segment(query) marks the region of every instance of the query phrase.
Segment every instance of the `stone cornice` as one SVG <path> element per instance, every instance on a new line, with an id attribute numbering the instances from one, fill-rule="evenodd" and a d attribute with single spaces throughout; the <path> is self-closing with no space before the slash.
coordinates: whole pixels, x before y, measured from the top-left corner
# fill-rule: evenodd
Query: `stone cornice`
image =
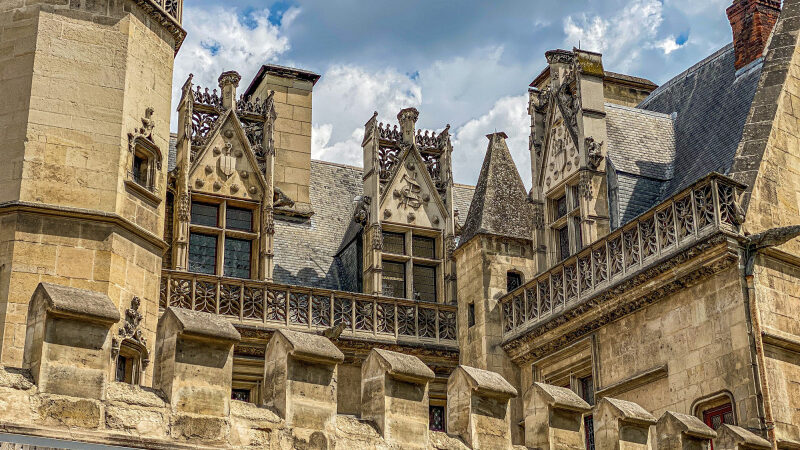
<path id="1" fill-rule="evenodd" d="M 162 26 L 172 35 L 175 40 L 174 49 L 176 54 L 177 53 L 183 42 L 187 34 L 177 19 L 173 17 L 165 11 L 153 0 L 133 0 L 141 9 Z"/>
<path id="2" fill-rule="evenodd" d="M 163 251 L 170 247 L 168 243 L 154 234 L 118 214 L 86 209 L 20 201 L 12 201 L 0 203 L 0 215 L 4 215 L 19 212 L 24 212 L 42 215 L 81 219 L 112 224 L 120 227 L 143 239 L 154 246 Z"/>
<path id="3" fill-rule="evenodd" d="M 739 244 L 736 238 L 724 232 L 718 232 L 667 259 L 654 263 L 649 267 L 588 299 L 572 306 L 551 319 L 540 323 L 520 335 L 505 341 L 502 346 L 515 363 L 519 365 L 526 364 L 572 343 L 605 325 L 641 309 L 667 296 L 735 265 L 739 258 L 738 251 Z"/>

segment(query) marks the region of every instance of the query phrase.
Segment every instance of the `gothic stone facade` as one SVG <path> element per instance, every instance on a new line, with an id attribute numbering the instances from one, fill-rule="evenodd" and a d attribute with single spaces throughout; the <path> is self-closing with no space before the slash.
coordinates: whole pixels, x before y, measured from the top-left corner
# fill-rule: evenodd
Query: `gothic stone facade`
<path id="1" fill-rule="evenodd" d="M 492 132 L 476 187 L 453 182 L 450 125 L 428 132 L 416 128 L 420 112 L 410 107 L 398 112 L 396 124 L 375 114 L 364 124 L 363 169 L 311 160 L 312 91 L 320 75 L 286 66 L 264 65 L 240 95 L 238 72 L 222 72 L 217 87 L 196 86 L 190 74 L 183 86 L 171 86 L 173 58 L 184 38 L 180 1 L 48 2 L 0 2 L 0 77 L 7 101 L 0 105 L 0 138 L 9 160 L 0 170 L 0 418 L 8 442 L 56 448 L 77 442 L 152 448 L 244 447 L 265 448 L 709 448 L 800 448 L 800 325 L 795 317 L 800 271 L 800 166 L 797 137 L 799 0 L 736 0 L 726 11 L 734 31 L 731 43 L 659 87 L 645 79 L 605 71 L 601 54 L 576 49 L 546 52 L 547 65 L 529 87 L 531 190 L 527 193 L 502 132 Z M 169 135 L 170 92 L 181 89 L 176 135 Z"/>

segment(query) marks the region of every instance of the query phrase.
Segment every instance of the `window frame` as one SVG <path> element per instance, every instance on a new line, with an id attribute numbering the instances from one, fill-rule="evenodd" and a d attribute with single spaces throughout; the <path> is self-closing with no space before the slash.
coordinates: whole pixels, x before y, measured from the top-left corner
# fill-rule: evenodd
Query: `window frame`
<path id="1" fill-rule="evenodd" d="M 547 199 L 549 223 L 549 231 L 551 247 L 552 263 L 556 264 L 580 252 L 583 248 L 581 205 L 578 184 L 565 183 L 560 187 L 550 192 Z M 568 241 L 569 255 L 563 255 L 561 249 L 560 232 L 566 230 Z M 567 212 L 558 216 L 558 205 L 563 200 Z"/>
<path id="2" fill-rule="evenodd" d="M 444 277 L 443 273 L 444 261 L 440 256 L 444 254 L 442 233 L 440 230 L 415 228 L 396 226 L 389 224 L 384 224 L 381 233 L 403 234 L 404 253 L 400 254 L 386 251 L 385 246 L 381 253 L 381 260 L 398 263 L 403 263 L 405 267 L 405 292 L 404 299 L 414 300 L 415 295 L 414 280 L 414 266 L 420 266 L 432 267 L 435 272 L 434 277 L 435 301 L 430 303 L 442 303 L 444 299 Z M 415 238 L 433 239 L 433 250 L 434 258 L 414 256 L 414 244 Z M 419 301 L 430 302 L 429 300 L 417 300 Z"/>
<path id="3" fill-rule="evenodd" d="M 260 237 L 257 231 L 260 215 L 258 203 L 249 201 L 192 194 L 192 204 L 202 204 L 218 206 L 216 226 L 212 226 L 194 223 L 190 218 L 189 229 L 189 241 L 193 234 L 215 235 L 217 239 L 215 259 L 214 276 L 242 279 L 254 279 L 257 272 L 258 260 L 257 242 Z M 245 240 L 250 241 L 250 272 L 247 278 L 236 277 L 225 274 L 225 248 L 226 238 Z M 249 209 L 252 213 L 250 231 L 227 227 L 227 213 L 228 207 L 240 209 Z"/>

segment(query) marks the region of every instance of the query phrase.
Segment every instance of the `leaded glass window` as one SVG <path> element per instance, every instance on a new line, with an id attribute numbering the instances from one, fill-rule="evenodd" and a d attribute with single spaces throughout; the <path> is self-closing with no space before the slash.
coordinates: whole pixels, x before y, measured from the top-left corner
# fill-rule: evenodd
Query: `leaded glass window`
<path id="1" fill-rule="evenodd" d="M 383 261 L 383 281 L 382 285 L 383 289 L 383 295 L 391 297 L 404 298 L 406 297 L 405 288 L 405 264 L 391 261 Z"/>
<path id="2" fill-rule="evenodd" d="M 216 272 L 217 236 L 195 233 L 191 233 L 189 241 L 189 271 L 193 272 L 214 275 Z"/>
<path id="3" fill-rule="evenodd" d="M 569 235 L 568 228 L 569 227 L 565 226 L 561 228 L 556 230 L 556 232 L 558 239 L 558 259 L 562 260 L 566 258 L 570 255 L 569 240 Z"/>
<path id="4" fill-rule="evenodd" d="M 434 302 L 436 301 L 436 268 L 431 266 L 419 265 L 415 264 L 413 268 L 413 279 L 414 295 L 416 299 Z"/>
<path id="5" fill-rule="evenodd" d="M 566 215 L 567 213 L 567 200 L 565 195 L 554 200 L 555 210 L 554 221 Z"/>
<path id="6" fill-rule="evenodd" d="M 251 241 L 249 240 L 234 238 L 230 237 L 226 237 L 224 245 L 224 276 L 240 278 L 250 278 L 251 247 Z"/>
<path id="7" fill-rule="evenodd" d="M 383 247 L 385 252 L 390 253 L 401 255 L 405 255 L 405 235 L 402 233 L 387 232 L 383 232 Z"/>
<path id="8" fill-rule="evenodd" d="M 435 431 L 445 431 L 445 410 L 444 406 L 431 405 L 429 408 L 429 429 Z"/>
<path id="9" fill-rule="evenodd" d="M 413 236 L 412 242 L 413 256 L 418 257 L 431 259 L 435 259 L 435 239 L 433 238 L 421 236 Z"/>
<path id="10" fill-rule="evenodd" d="M 728 403 L 724 405 L 704 411 L 703 414 L 704 423 L 713 429 L 716 430 L 723 424 L 735 425 L 732 404 Z"/>
<path id="11" fill-rule="evenodd" d="M 522 285 L 522 277 L 520 273 L 514 272 L 507 272 L 507 292 L 510 292 L 516 289 Z"/>
<path id="12" fill-rule="evenodd" d="M 252 210 L 232 207 L 228 206 L 226 210 L 226 228 L 245 231 L 252 231 L 253 225 L 252 227 L 253 214 Z"/>
<path id="13" fill-rule="evenodd" d="M 197 225 L 216 227 L 218 226 L 218 214 L 219 206 L 216 205 L 193 202 L 191 208 L 191 223 Z"/>

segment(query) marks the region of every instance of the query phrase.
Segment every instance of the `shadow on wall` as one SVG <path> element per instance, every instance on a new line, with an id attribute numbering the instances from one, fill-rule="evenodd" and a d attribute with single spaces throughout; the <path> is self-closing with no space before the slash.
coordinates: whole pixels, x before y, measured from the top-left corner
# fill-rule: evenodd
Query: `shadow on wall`
<path id="1" fill-rule="evenodd" d="M 275 265 L 273 273 L 273 278 L 276 283 L 301 286 L 329 289 L 338 289 L 338 274 L 335 267 L 335 264 L 331 264 L 324 276 L 320 276 L 319 272 L 309 267 L 302 268 L 296 274 L 292 274 L 291 272 L 280 265 Z"/>

